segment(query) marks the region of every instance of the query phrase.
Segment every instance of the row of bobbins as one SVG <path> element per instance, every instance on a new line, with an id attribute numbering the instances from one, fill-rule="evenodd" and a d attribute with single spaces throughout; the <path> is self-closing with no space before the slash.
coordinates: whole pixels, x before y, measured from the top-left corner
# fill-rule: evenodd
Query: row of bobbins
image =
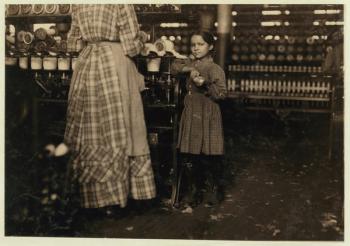
<path id="1" fill-rule="evenodd" d="M 71 13 L 71 5 L 69 4 L 16 4 L 11 4 L 6 6 L 6 16 L 22 16 L 49 15 L 47 14 L 52 15 L 58 14 L 63 15 Z"/>
<path id="2" fill-rule="evenodd" d="M 35 54 L 29 55 L 24 53 L 17 57 L 15 56 L 7 56 L 5 59 L 5 64 L 9 66 L 19 66 L 20 68 L 25 70 L 30 68 L 32 70 L 37 70 L 56 71 L 54 70 L 65 71 L 74 70 L 77 60 L 77 56 L 62 55 L 56 56 L 58 55 L 47 55 L 43 56 L 39 54 Z"/>

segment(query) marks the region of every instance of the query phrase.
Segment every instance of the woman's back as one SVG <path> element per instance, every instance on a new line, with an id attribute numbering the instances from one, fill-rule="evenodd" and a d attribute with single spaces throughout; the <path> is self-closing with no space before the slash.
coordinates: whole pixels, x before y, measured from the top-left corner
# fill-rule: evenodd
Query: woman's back
<path id="1" fill-rule="evenodd" d="M 118 34 L 116 30 L 118 16 L 121 16 L 120 9 L 117 5 L 110 5 L 112 4 L 105 5 L 101 5 L 85 4 L 83 5 L 75 5 L 75 12 L 80 28 L 81 34 L 83 39 L 87 41 L 91 41 L 110 40 L 110 41 L 119 39 Z"/>

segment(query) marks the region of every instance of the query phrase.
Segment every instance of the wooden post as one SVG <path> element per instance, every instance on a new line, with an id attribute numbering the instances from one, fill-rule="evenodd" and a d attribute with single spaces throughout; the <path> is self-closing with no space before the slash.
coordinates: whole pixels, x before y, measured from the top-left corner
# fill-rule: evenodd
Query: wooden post
<path id="1" fill-rule="evenodd" d="M 225 68 L 225 63 L 228 51 L 228 48 L 230 40 L 230 35 L 232 27 L 232 16 L 231 5 L 219 4 L 217 10 L 217 21 L 218 25 L 217 28 L 217 32 L 218 38 L 216 42 L 216 55 L 215 59 L 216 63 L 220 65 L 224 70 Z"/>
<path id="2" fill-rule="evenodd" d="M 203 31 L 212 32 L 214 27 L 215 17 L 215 13 L 211 10 L 207 9 L 205 10 L 200 10 L 200 30 Z"/>
<path id="3" fill-rule="evenodd" d="M 332 160 L 333 149 L 334 139 L 335 118 L 335 84 L 333 80 L 331 89 L 330 100 L 331 105 L 330 106 L 330 112 L 329 129 L 329 133 L 328 150 L 328 159 L 331 160 Z"/>

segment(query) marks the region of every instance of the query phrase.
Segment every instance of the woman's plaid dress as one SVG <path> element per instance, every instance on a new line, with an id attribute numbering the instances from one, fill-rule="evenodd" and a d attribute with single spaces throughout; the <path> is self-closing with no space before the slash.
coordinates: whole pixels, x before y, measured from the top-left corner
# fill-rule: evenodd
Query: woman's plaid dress
<path id="1" fill-rule="evenodd" d="M 81 201 L 81 206 L 87 208 L 101 207 L 118 204 L 122 207 L 126 206 L 129 194 L 135 199 L 152 199 L 156 194 L 154 179 L 150 158 L 142 103 L 139 89 L 144 85 L 143 76 L 139 74 L 134 64 L 128 56 L 134 56 L 138 54 L 143 44 L 138 38 L 139 28 L 133 7 L 129 5 L 77 5 L 73 8 L 71 29 L 68 36 L 68 51 L 74 50 L 77 39 L 82 38 L 88 44 L 80 53 L 72 78 L 69 92 L 65 141 L 69 146 L 72 153 L 71 161 L 74 175 L 79 184 Z"/>

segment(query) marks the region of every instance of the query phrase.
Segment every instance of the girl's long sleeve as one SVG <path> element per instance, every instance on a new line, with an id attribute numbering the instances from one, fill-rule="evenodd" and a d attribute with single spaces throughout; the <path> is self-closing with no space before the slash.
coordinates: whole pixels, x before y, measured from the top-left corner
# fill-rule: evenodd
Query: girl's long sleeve
<path id="1" fill-rule="evenodd" d="M 207 88 L 206 95 L 215 100 L 225 99 L 227 93 L 226 82 L 225 74 L 221 67 L 216 64 L 210 68 L 209 76 L 208 81 L 205 81 L 205 85 Z"/>

